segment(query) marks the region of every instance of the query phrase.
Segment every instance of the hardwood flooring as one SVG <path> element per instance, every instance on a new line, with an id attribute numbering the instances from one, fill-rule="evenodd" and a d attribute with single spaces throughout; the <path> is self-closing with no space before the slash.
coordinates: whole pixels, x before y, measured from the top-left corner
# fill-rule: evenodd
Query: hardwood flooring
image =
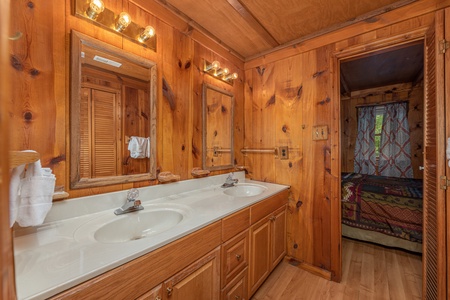
<path id="1" fill-rule="evenodd" d="M 252 300 L 286 300 L 303 299 L 314 300 L 331 299 L 362 300 L 371 299 L 382 300 L 386 299 L 399 300 L 405 299 L 410 300 L 422 298 L 422 260 L 421 255 L 414 254 L 403 251 L 347 239 L 343 239 L 343 252 L 342 265 L 343 271 L 341 283 L 332 282 L 314 275 L 297 267 L 291 265 L 286 261 L 281 262 L 251 299 Z"/>

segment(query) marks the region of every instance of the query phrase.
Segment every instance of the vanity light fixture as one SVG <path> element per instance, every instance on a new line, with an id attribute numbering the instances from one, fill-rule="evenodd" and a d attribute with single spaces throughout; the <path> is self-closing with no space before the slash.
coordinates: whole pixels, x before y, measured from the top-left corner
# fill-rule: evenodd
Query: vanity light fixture
<path id="1" fill-rule="evenodd" d="M 148 26 L 144 28 L 138 38 L 138 39 L 140 42 L 144 42 L 155 35 L 155 30 L 152 26 Z"/>
<path id="2" fill-rule="evenodd" d="M 88 7 L 86 11 L 86 14 L 90 19 L 95 20 L 99 14 L 103 12 L 105 8 L 104 4 L 102 0 L 91 0 Z"/>
<path id="3" fill-rule="evenodd" d="M 121 12 L 117 18 L 117 20 L 115 24 L 115 30 L 119 32 L 122 32 L 125 28 L 129 27 L 128 26 L 131 22 L 131 18 L 128 13 L 124 12 Z"/>
<path id="4" fill-rule="evenodd" d="M 73 14 L 78 17 L 87 20 L 92 24 L 99 26 L 107 30 L 120 34 L 125 38 L 133 42 L 150 49 L 156 52 L 156 38 L 155 29 L 151 26 L 142 26 L 133 22 L 131 16 L 126 12 L 122 12 L 118 14 L 106 7 L 103 2 L 105 0 L 74 0 L 73 2 L 74 7 Z"/>
<path id="5" fill-rule="evenodd" d="M 225 67 L 226 68 L 222 68 L 221 69 L 219 61 L 214 61 L 211 63 L 205 60 L 204 59 L 204 64 L 203 71 L 208 74 L 218 79 L 231 85 L 233 85 L 233 81 L 238 78 L 238 74 L 235 72 L 231 74 L 229 69 Z"/>

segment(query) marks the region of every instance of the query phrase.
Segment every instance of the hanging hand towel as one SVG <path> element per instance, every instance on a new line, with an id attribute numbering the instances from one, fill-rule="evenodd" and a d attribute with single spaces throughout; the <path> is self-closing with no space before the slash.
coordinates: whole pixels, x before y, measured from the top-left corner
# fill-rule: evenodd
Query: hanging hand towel
<path id="1" fill-rule="evenodd" d="M 12 169 L 10 175 L 11 180 L 10 181 L 9 198 L 10 220 L 10 227 L 12 227 L 15 222 L 17 218 L 19 202 L 20 202 L 19 192 L 20 184 L 21 177 L 25 168 L 25 165 L 21 165 Z"/>
<path id="2" fill-rule="evenodd" d="M 18 210 L 17 221 L 19 225 L 23 227 L 30 226 L 36 226 L 42 224 L 52 205 L 53 196 L 55 184 L 55 177 L 48 168 L 41 168 L 41 163 L 39 161 L 28 165 L 26 172 L 25 178 L 21 179 L 20 184 L 20 202 Z"/>
<path id="3" fill-rule="evenodd" d="M 149 158 L 150 158 L 151 151 L 150 150 L 150 137 L 148 137 L 147 140 L 147 146 L 146 157 Z"/>
<path id="4" fill-rule="evenodd" d="M 130 152 L 130 157 L 133 158 L 145 158 L 147 153 L 147 148 L 148 140 L 147 138 L 132 136 L 130 139 L 129 146 L 128 144 L 128 149 Z"/>

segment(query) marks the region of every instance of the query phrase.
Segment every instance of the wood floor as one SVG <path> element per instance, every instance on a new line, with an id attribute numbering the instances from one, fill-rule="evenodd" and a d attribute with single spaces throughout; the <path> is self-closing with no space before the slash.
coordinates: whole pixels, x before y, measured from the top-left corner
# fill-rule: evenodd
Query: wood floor
<path id="1" fill-rule="evenodd" d="M 362 300 L 371 299 L 382 300 L 386 299 L 405 300 L 421 299 L 422 293 L 422 260 L 420 255 L 413 254 L 402 251 L 347 239 L 343 239 L 342 280 L 339 284 L 314 275 L 297 267 L 291 265 L 285 261 L 281 262 L 270 276 L 250 300 L 273 300 L 278 299 L 282 300 L 305 299 L 311 300 L 328 299 Z"/>

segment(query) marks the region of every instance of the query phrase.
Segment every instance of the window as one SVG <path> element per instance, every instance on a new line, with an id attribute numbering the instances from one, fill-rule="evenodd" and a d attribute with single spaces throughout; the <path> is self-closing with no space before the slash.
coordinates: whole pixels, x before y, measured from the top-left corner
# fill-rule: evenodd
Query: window
<path id="1" fill-rule="evenodd" d="M 375 112 L 375 138 L 374 136 L 375 142 L 375 154 L 378 159 L 380 155 L 381 137 L 382 129 L 383 119 L 385 108 L 384 106 L 377 106 Z"/>

